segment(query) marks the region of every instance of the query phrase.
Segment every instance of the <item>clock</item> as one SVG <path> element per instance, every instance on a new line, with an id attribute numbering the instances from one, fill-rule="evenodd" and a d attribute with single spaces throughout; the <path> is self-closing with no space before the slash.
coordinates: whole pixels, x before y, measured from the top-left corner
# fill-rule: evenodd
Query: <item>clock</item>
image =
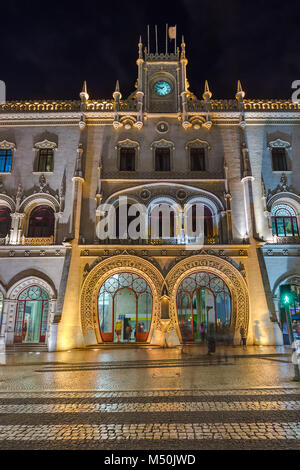
<path id="1" fill-rule="evenodd" d="M 164 96 L 170 93 L 171 91 L 171 86 L 168 82 L 163 80 L 160 80 L 155 83 L 153 88 L 155 93 L 161 96 Z"/>

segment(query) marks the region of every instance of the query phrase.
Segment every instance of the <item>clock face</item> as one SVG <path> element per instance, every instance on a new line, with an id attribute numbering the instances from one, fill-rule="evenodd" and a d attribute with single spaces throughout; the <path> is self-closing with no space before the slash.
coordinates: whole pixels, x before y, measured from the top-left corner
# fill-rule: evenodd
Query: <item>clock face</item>
<path id="1" fill-rule="evenodd" d="M 171 87 L 169 83 L 163 80 L 160 80 L 155 83 L 153 88 L 155 93 L 161 96 L 164 96 L 170 93 L 171 91 Z"/>

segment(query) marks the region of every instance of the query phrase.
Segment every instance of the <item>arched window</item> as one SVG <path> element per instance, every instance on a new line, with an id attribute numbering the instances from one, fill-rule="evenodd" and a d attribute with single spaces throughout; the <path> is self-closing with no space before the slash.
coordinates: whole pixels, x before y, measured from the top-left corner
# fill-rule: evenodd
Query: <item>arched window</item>
<path id="1" fill-rule="evenodd" d="M 164 239 L 173 238 L 177 236 L 177 228 L 176 226 L 178 222 L 177 219 L 180 215 L 176 209 L 176 207 L 174 207 L 170 204 L 166 202 L 154 204 L 150 209 L 149 224 L 148 226 L 149 230 L 149 234 L 152 240 L 159 239 Z"/>
<path id="2" fill-rule="evenodd" d="M 204 236 L 207 237 L 212 237 L 214 236 L 213 229 L 213 218 L 211 210 L 206 206 L 204 206 Z M 194 233 L 196 230 L 196 205 L 192 205 L 192 229 Z"/>
<path id="3" fill-rule="evenodd" d="M 286 237 L 291 236 L 298 237 L 299 235 L 297 216 L 293 208 L 287 204 L 277 204 L 273 206 L 271 211 L 272 217 L 272 231 L 273 235 L 280 237 Z"/>
<path id="4" fill-rule="evenodd" d="M 121 225 L 123 223 L 120 219 L 120 210 L 120 206 L 118 206 L 115 211 L 116 217 L 116 227 L 115 225 L 116 233 L 116 239 L 119 239 L 122 234 L 121 231 L 125 229 L 126 228 Z M 129 215 L 128 213 L 131 206 L 130 202 L 126 207 L 127 207 L 127 224 L 126 231 L 127 229 L 127 234 L 126 238 L 129 239 L 129 235 L 128 230 L 130 223 L 134 220 L 139 216 L 139 212 L 138 211 L 136 215 Z M 137 227 L 137 231 L 138 233 L 140 229 L 140 225 L 138 223 Z M 122 208 L 121 210 L 123 210 L 126 208 Z M 123 215 L 125 215 L 124 212 Z"/>
<path id="5" fill-rule="evenodd" d="M 45 342 L 45 338 L 47 329 L 49 306 L 49 297 L 47 292 L 39 286 L 34 285 L 27 288 L 21 292 L 18 298 L 17 307 L 14 336 L 14 342 L 19 343 L 40 343 Z"/>
<path id="6" fill-rule="evenodd" d="M 52 208 L 48 206 L 38 206 L 31 212 L 29 220 L 28 233 L 27 237 L 49 237 L 54 235 L 54 212 Z"/>
<path id="7" fill-rule="evenodd" d="M 188 341 L 192 341 L 199 340 L 204 333 L 212 335 L 217 331 L 220 333 L 227 332 L 230 325 L 231 317 L 231 300 L 230 291 L 222 279 L 211 273 L 203 272 L 198 272 L 187 277 L 181 282 L 177 292 L 177 311 L 179 324 L 183 340 Z"/>
<path id="8" fill-rule="evenodd" d="M 11 225 L 11 217 L 9 208 L 5 206 L 0 206 L 0 238 L 5 238 L 9 232 Z"/>
<path id="9" fill-rule="evenodd" d="M 136 274 L 125 272 L 110 276 L 103 284 L 99 291 L 98 300 L 98 310 L 100 330 L 103 341 L 128 342 L 142 342 L 146 341 L 149 333 L 151 323 L 152 311 L 152 292 L 147 282 L 143 278 Z"/>

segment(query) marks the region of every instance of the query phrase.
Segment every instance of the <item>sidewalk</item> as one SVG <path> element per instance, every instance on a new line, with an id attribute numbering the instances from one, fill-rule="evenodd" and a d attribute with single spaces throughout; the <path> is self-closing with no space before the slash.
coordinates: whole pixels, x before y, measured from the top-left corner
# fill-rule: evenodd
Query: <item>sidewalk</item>
<path id="1" fill-rule="evenodd" d="M 137 348 L 110 348 L 108 349 L 99 347 L 94 349 L 76 349 L 68 351 L 56 352 L 43 352 L 39 353 L 33 352 L 13 352 L 0 354 L 0 365 L 51 364 L 63 362 L 64 363 L 71 363 L 78 362 L 82 363 L 89 362 L 115 362 L 140 361 L 151 360 L 155 361 L 160 360 L 179 360 L 196 359 L 200 357 L 204 359 L 207 355 L 207 344 L 187 344 L 184 348 L 181 346 L 174 348 L 145 348 L 141 349 Z M 241 358 L 246 357 L 291 356 L 292 350 L 290 346 L 249 346 L 245 349 L 240 346 L 222 346 L 217 345 L 216 351 L 211 357 L 225 354 L 229 357 Z"/>

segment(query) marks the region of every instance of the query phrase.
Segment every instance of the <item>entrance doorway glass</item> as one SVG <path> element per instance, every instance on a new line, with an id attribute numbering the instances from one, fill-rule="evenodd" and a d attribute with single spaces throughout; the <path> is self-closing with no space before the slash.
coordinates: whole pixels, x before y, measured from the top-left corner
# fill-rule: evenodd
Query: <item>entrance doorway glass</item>
<path id="1" fill-rule="evenodd" d="M 98 311 L 101 336 L 104 342 L 145 342 L 148 336 L 151 324 L 152 310 L 152 293 L 150 288 L 146 281 L 137 274 L 127 273 L 119 273 L 111 276 L 104 282 L 99 292 L 98 301 Z"/>
<path id="2" fill-rule="evenodd" d="M 177 296 L 177 308 L 179 324 L 183 341 L 203 341 L 207 334 L 214 335 L 217 331 L 220 333 L 229 329 L 231 316 L 231 300 L 230 291 L 222 279 L 211 273 L 199 272 L 186 277 L 181 283 L 178 289 Z"/>
<path id="3" fill-rule="evenodd" d="M 39 286 L 31 286 L 24 290 L 18 297 L 17 310 L 14 335 L 14 343 L 41 343 L 45 342 L 47 328 L 49 305 L 49 297 L 47 292 Z"/>

